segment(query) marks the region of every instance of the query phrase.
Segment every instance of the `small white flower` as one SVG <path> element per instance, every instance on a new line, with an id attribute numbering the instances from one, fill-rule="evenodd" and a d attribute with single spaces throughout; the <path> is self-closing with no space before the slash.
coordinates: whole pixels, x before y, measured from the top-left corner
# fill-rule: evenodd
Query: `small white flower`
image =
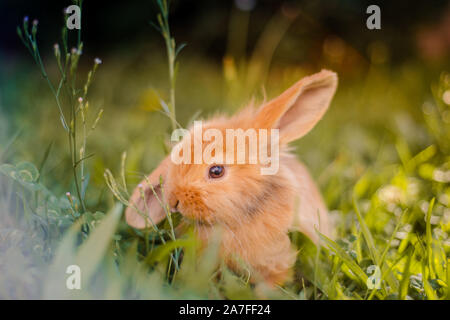
<path id="1" fill-rule="evenodd" d="M 446 90 L 443 94 L 442 98 L 445 104 L 446 103 L 448 105 L 450 105 L 450 90 Z"/>

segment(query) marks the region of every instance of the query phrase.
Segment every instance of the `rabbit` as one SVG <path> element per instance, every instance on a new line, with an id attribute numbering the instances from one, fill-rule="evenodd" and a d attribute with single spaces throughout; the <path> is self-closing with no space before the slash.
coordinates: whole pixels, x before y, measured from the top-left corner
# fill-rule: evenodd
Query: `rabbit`
<path id="1" fill-rule="evenodd" d="M 257 108 L 251 104 L 232 117 L 218 116 L 206 122 L 204 128 L 215 128 L 222 132 L 229 128 L 278 129 L 280 150 L 278 173 L 270 175 L 262 175 L 259 170 L 263 163 L 230 165 L 218 163 L 212 164 L 175 164 L 169 154 L 155 170 L 136 187 L 130 199 L 125 214 L 126 222 L 134 228 L 143 229 L 160 222 L 167 216 L 159 201 L 164 200 L 172 211 L 179 211 L 184 218 L 195 222 L 196 234 L 205 244 L 218 225 L 221 229 L 220 256 L 230 268 L 238 273 L 243 273 L 242 261 L 252 271 L 250 280 L 254 282 L 262 281 L 274 285 L 281 285 L 292 276 L 292 267 L 296 259 L 296 252 L 290 242 L 288 232 L 293 230 L 302 232 L 316 244 L 320 242 L 317 230 L 332 239 L 333 228 L 327 212 L 327 208 L 317 187 L 306 167 L 289 152 L 288 143 L 300 138 L 309 132 L 323 116 L 329 106 L 337 88 L 338 78 L 336 73 L 326 69 L 298 81 L 280 95 Z"/>

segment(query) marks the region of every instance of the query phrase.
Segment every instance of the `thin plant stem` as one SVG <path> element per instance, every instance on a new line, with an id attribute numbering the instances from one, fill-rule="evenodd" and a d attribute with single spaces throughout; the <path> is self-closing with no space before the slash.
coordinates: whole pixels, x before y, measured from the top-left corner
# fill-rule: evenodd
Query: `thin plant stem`
<path id="1" fill-rule="evenodd" d="M 78 94 L 81 90 L 77 90 L 77 72 L 78 62 L 82 52 L 83 44 L 81 40 L 81 29 L 78 29 L 77 36 L 77 47 L 72 49 L 70 54 L 68 50 L 68 34 L 67 29 L 63 26 L 62 33 L 63 55 L 61 54 L 58 43 L 54 47 L 56 60 L 61 76 L 56 89 L 48 75 L 37 45 L 37 32 L 38 20 L 33 20 L 30 30 L 29 18 L 25 16 L 22 27 L 17 27 L 17 32 L 19 37 L 33 58 L 55 99 L 60 114 L 60 118 L 65 131 L 67 132 L 71 162 L 76 193 L 83 213 L 87 211 L 84 199 L 84 193 L 81 188 L 85 182 L 85 174 L 84 161 L 87 157 L 84 156 L 86 152 L 87 128 L 85 109 L 87 105 L 86 97 L 89 86 L 96 69 L 102 61 L 96 57 L 94 67 L 89 73 L 87 82 L 84 87 L 84 92 L 78 110 L 75 103 Z M 80 154 L 80 158 L 78 161 L 77 118 L 79 113 L 82 113 L 82 138 Z M 66 118 L 61 100 L 61 92 L 64 90 L 67 95 L 69 103 L 69 119 Z M 74 4 L 82 8 L 83 0 L 73 0 Z M 100 112 L 91 129 L 93 131 L 101 116 Z M 80 163 L 80 174 L 77 167 Z M 68 17 L 66 13 L 64 23 Z M 79 177 L 79 173 L 81 178 L 81 183 Z"/>

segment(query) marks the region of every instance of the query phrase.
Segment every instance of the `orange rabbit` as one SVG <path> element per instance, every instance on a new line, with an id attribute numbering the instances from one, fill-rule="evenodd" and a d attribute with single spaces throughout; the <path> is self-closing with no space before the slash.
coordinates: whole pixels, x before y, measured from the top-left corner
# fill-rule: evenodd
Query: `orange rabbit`
<path id="1" fill-rule="evenodd" d="M 318 73 L 301 79 L 279 96 L 256 109 L 250 106 L 231 118 L 217 117 L 206 122 L 203 129 L 213 128 L 223 132 L 231 128 L 252 129 L 278 129 L 280 149 L 278 173 L 270 175 L 261 175 L 260 168 L 266 164 L 261 163 L 227 164 L 223 163 L 205 164 L 175 164 L 169 155 L 162 162 L 134 191 L 126 212 L 126 220 L 129 225 L 136 228 L 145 228 L 162 221 L 166 216 L 150 186 L 161 196 L 160 175 L 163 182 L 165 200 L 171 209 L 179 211 L 186 220 L 194 221 L 196 230 L 200 238 L 205 241 L 217 225 L 222 228 L 221 249 L 221 256 L 231 268 L 239 272 L 242 260 L 252 271 L 252 280 L 256 281 L 261 278 L 271 284 L 280 284 L 287 280 L 296 257 L 288 236 L 289 230 L 299 230 L 318 244 L 319 239 L 315 229 L 328 236 L 332 235 L 332 228 L 325 205 L 319 191 L 304 165 L 288 152 L 287 144 L 302 137 L 312 129 L 325 113 L 337 88 L 337 75 L 325 69 Z"/>

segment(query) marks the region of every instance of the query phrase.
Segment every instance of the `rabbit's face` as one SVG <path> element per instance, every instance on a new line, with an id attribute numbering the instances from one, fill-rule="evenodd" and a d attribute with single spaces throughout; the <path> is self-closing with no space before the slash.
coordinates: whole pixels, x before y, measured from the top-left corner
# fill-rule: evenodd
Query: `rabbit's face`
<path id="1" fill-rule="evenodd" d="M 265 177 L 260 174 L 260 163 L 249 163 L 249 157 L 245 157 L 244 163 L 238 163 L 234 161 L 230 163 L 225 161 L 227 154 L 234 150 L 242 149 L 249 150 L 249 140 L 244 140 L 244 145 L 235 145 L 232 151 L 228 149 L 225 142 L 220 150 L 224 155 L 222 161 L 210 161 L 206 159 L 207 152 L 215 141 L 205 139 L 204 132 L 209 129 L 214 129 L 221 133 L 226 141 L 226 129 L 246 124 L 228 120 L 223 122 L 217 121 L 205 125 L 202 129 L 201 148 L 203 159 L 202 163 L 194 164 L 194 157 L 193 130 L 191 130 L 192 135 L 183 138 L 181 144 L 186 143 L 191 152 L 191 162 L 178 164 L 170 162 L 167 177 L 166 200 L 172 210 L 180 212 L 183 216 L 200 224 L 208 224 L 223 223 L 230 225 L 241 222 L 250 215 L 256 212 L 261 205 L 261 194 L 267 191 Z M 234 152 L 236 159 L 238 153 Z M 212 151 L 213 156 L 217 155 Z"/>
<path id="2" fill-rule="evenodd" d="M 146 228 L 164 219 L 167 215 L 160 204 L 159 197 L 164 193 L 165 200 L 171 208 L 181 212 L 185 217 L 199 223 L 212 224 L 220 222 L 229 226 L 251 221 L 258 221 L 264 225 L 277 224 L 280 218 L 274 214 L 289 211 L 293 201 L 291 170 L 280 161 L 269 174 L 262 174 L 263 169 L 272 169 L 274 164 L 271 160 L 279 161 L 283 153 L 282 149 L 290 142 L 300 138 L 310 131 L 326 112 L 337 86 L 337 74 L 324 70 L 316 74 L 301 79 L 277 97 L 263 104 L 258 108 L 249 107 L 230 118 L 224 117 L 217 117 L 207 122 L 202 128 L 199 135 L 195 136 L 195 126 L 190 132 L 190 140 L 184 135 L 181 142 L 175 145 L 171 153 L 135 190 L 130 200 L 126 213 L 127 222 L 137 228 Z M 262 144 L 263 148 L 251 151 L 251 146 L 246 139 L 242 144 L 224 144 L 217 148 L 210 148 L 216 134 L 226 137 L 229 129 L 242 130 L 254 129 L 259 143 L 264 130 L 269 130 L 271 134 L 266 133 L 267 142 Z M 191 161 L 173 161 L 173 155 L 180 159 L 180 149 L 183 158 Z M 244 150 L 245 161 L 239 161 L 238 154 Z M 266 158 L 260 158 L 260 150 L 266 148 Z M 273 136 L 278 136 L 277 146 L 274 150 Z M 204 136 L 207 129 L 213 129 L 214 134 Z M 200 147 L 200 161 L 194 161 L 197 154 Z M 256 152 L 258 156 L 255 162 L 250 156 Z M 223 156 L 220 161 L 216 158 L 218 154 Z M 162 176 L 163 186 L 159 185 Z M 207 161 L 202 157 L 206 154 Z M 277 149 L 279 154 L 273 154 Z"/>

